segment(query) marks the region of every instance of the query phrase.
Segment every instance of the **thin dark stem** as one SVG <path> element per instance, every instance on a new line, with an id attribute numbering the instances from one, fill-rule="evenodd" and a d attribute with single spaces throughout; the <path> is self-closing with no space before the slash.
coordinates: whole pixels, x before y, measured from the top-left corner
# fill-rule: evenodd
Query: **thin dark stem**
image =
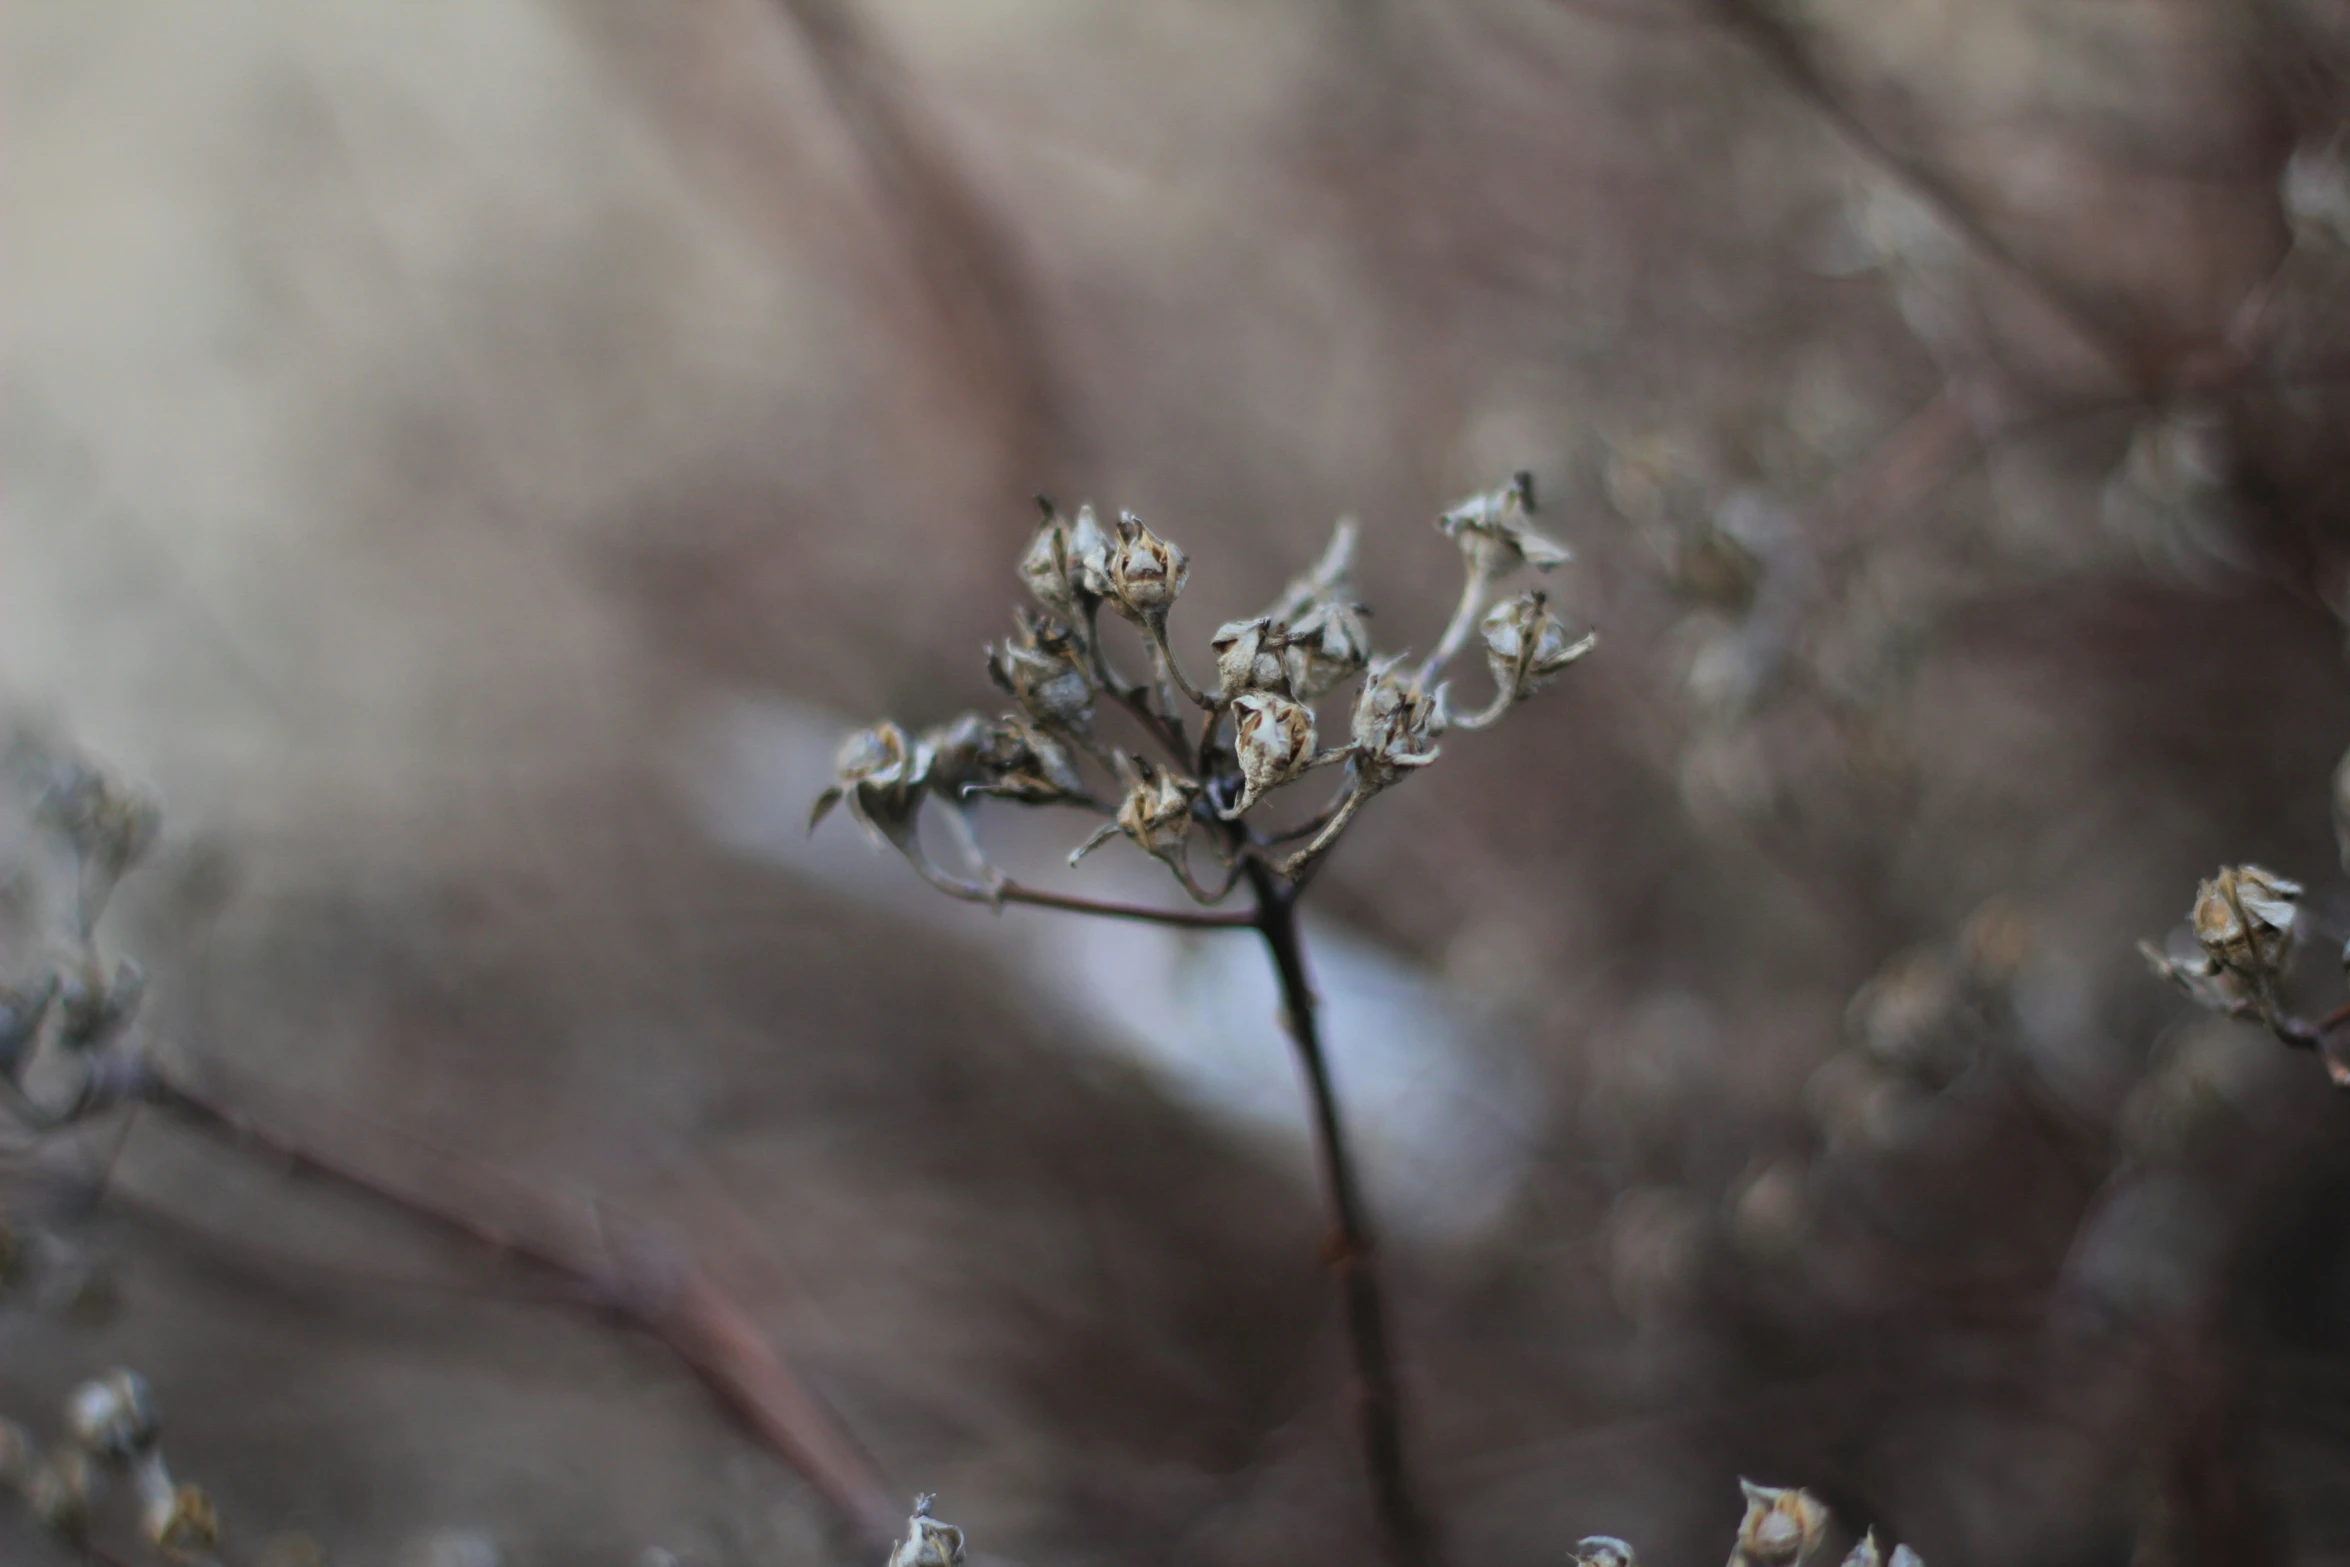
<path id="1" fill-rule="evenodd" d="M 1317 1002 L 1308 977 L 1294 899 L 1263 860 L 1251 856 L 1243 864 L 1257 901 L 1254 921 L 1272 957 L 1281 989 L 1283 1022 L 1295 1046 L 1309 1088 L 1318 1165 L 1334 1228 L 1331 1251 L 1339 1274 L 1357 1388 L 1357 1419 L 1376 1510 L 1393 1567 L 1431 1567 L 1440 1559 L 1434 1536 L 1415 1499 L 1404 1449 L 1400 1393 L 1387 1331 L 1385 1305 L 1377 1277 L 1372 1239 L 1318 1029 Z"/>
<path id="2" fill-rule="evenodd" d="M 1196 929 L 1241 929 L 1257 924 L 1256 916 L 1246 911 L 1185 910 L 1138 905 L 1051 892 L 1006 880 L 992 887 L 958 881 L 942 875 L 929 876 L 932 885 L 950 896 L 972 903 L 1018 903 L 1104 917 Z"/>

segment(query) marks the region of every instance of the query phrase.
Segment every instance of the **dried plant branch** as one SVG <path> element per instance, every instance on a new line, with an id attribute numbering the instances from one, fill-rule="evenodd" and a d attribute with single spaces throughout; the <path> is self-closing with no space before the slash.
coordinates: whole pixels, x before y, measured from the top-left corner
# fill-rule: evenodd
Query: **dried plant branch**
<path id="1" fill-rule="evenodd" d="M 595 1305 L 665 1345 L 773 1452 L 806 1480 L 862 1553 L 885 1551 L 894 1537 L 900 1504 L 871 1461 L 785 1361 L 765 1332 L 721 1286 L 687 1261 L 636 1240 L 635 1256 L 599 1210 L 587 1224 L 575 1204 L 558 1203 L 504 1169 L 439 1148 L 430 1149 L 429 1176 L 364 1150 L 395 1134 L 343 1111 L 333 1113 L 331 1135 L 294 1131 L 291 1115 L 252 1080 L 208 1064 L 203 1078 L 150 1064 L 141 1086 L 141 1099 L 202 1133 L 269 1156 L 291 1170 L 362 1196 L 416 1221 L 523 1260 L 581 1290 Z"/>

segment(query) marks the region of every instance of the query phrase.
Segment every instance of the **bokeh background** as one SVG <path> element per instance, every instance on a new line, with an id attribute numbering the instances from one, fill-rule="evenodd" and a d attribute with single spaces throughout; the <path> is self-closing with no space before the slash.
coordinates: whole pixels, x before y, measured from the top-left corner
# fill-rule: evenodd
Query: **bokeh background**
<path id="1" fill-rule="evenodd" d="M 1556 586 L 1603 643 L 1565 682 L 1370 809 L 1313 894 L 1341 1083 L 1363 1120 L 1421 1471 L 1458 1563 L 1558 1563 L 1584 1533 L 1630 1537 L 1653 1565 L 1725 1552 L 1742 1476 L 1803 1485 L 1945 1566 L 2350 1560 L 2350 1113 L 2311 1060 L 2192 1010 L 2139 961 L 2217 864 L 2256 860 L 2311 884 L 2307 991 L 2322 1011 L 2349 916 L 2328 786 L 2343 746 L 2350 9 L 2336 0 L 1475 0 L 1475 4 L 832 0 L 215 0 L 179 7 L 22 0 L 8 9 L 0 150 L 0 701 L 158 790 L 168 827 L 108 933 L 152 970 L 147 1030 L 314 1105 L 638 1215 L 725 1280 L 885 1473 L 1006 1562 L 1249 1564 L 1372 1559 L 1336 1310 L 1285 1052 L 1246 952 L 936 901 L 841 823 L 799 832 L 837 737 L 876 713 L 924 724 L 994 703 L 977 650 L 1006 627 L 1034 491 L 1136 510 L 1193 555 L 1178 638 L 1259 607 L 1352 514 L 1381 639 L 1426 645 L 1455 591 L 1436 509 L 1527 467 L 1577 560 Z M 857 1561 L 815 1498 L 656 1347 L 550 1300 L 543 1280 L 149 1117 L 84 1133 L 11 1198 L 37 1261 L 0 1307 L 0 1409 L 41 1430 L 81 1376 L 135 1364 L 167 1408 L 175 1465 L 218 1498 L 237 1559 L 443 1566 Z M 7 1508 L 0 1553 L 64 1562 Z"/>

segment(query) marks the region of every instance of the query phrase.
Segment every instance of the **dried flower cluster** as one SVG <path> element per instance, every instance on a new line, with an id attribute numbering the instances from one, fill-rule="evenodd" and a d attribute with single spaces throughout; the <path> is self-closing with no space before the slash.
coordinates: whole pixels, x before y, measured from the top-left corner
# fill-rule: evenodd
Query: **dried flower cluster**
<path id="1" fill-rule="evenodd" d="M 2337 1050 L 2334 1034 L 2350 1021 L 2350 1007 L 2313 1022 L 2295 1016 L 2285 1005 L 2280 988 L 2295 952 L 2301 885 L 2254 864 L 2224 868 L 2200 885 L 2189 919 L 2194 949 L 2179 957 L 2143 940 L 2138 947 L 2157 976 L 2178 986 L 2200 1005 L 2221 1015 L 2261 1022 L 2288 1046 L 2317 1050 L 2336 1086 L 2350 1089 L 2350 1061 Z M 2350 972 L 2350 948 L 2344 949 L 2345 970 Z"/>
<path id="2" fill-rule="evenodd" d="M 161 1423 L 145 1381 L 134 1372 L 117 1369 L 76 1388 L 65 1401 L 63 1437 L 45 1452 L 22 1427 L 0 1420 L 0 1483 L 15 1491 L 44 1528 L 78 1550 L 89 1539 L 110 1481 L 127 1481 L 142 1537 L 167 1561 L 207 1567 L 214 1563 L 220 1532 L 213 1505 L 199 1487 L 175 1481 L 159 1443 Z"/>
<path id="3" fill-rule="evenodd" d="M 1741 1480 L 1746 1509 L 1738 1528 L 1727 1567 L 1802 1567 L 1811 1560 L 1826 1537 L 1832 1519 L 1828 1509 L 1809 1493 L 1795 1488 L 1765 1487 Z M 1569 1559 L 1570 1567 L 1638 1567 L 1637 1555 L 1628 1543 L 1610 1536 L 1591 1536 L 1580 1541 Z M 1920 1557 L 1906 1545 L 1897 1545 L 1889 1555 L 1883 1552 L 1872 1529 L 1844 1558 L 1843 1567 L 1924 1567 Z"/>
<path id="4" fill-rule="evenodd" d="M 1018 612 L 1015 634 L 988 650 L 988 671 L 1014 708 L 993 720 L 972 713 L 914 736 L 888 720 L 852 735 L 840 752 L 835 783 L 815 803 L 811 827 L 837 804 L 934 882 L 959 896 L 1002 900 L 1010 885 L 979 850 L 965 811 L 979 797 L 1089 809 L 1105 819 L 1070 859 L 1121 836 L 1166 867 L 1198 902 L 1214 904 L 1232 892 L 1244 860 L 1254 858 L 1293 884 L 1326 852 L 1368 799 L 1435 759 L 1447 728 L 1485 728 L 1592 650 L 1595 635 L 1571 631 L 1539 590 L 1493 602 L 1495 587 L 1527 565 L 1545 572 L 1569 560 L 1567 548 L 1535 530 L 1533 481 L 1525 474 L 1442 513 L 1437 526 L 1461 547 L 1466 579 L 1459 604 L 1429 657 L 1377 653 L 1351 579 L 1358 529 L 1342 520 L 1322 556 L 1261 614 L 1220 625 L 1209 639 L 1214 677 L 1196 684 L 1174 653 L 1169 619 L 1189 576 L 1188 555 L 1126 512 L 1106 531 L 1088 506 L 1067 517 L 1048 501 L 1018 569 L 1036 607 Z M 1271 795 L 1320 768 L 1343 767 L 1343 783 L 1304 824 L 1262 833 L 1247 818 Z M 1473 635 L 1481 638 L 1494 689 L 1484 707 L 1456 712 L 1438 675 Z M 946 810 L 974 880 L 938 867 L 919 842 L 921 811 L 931 801 Z M 1113 668 L 1103 637 L 1103 609 L 1135 627 L 1151 672 L 1132 681 Z M 1121 708 L 1157 750 L 1156 760 L 1112 743 L 1099 727 L 1106 708 Z M 1341 688 L 1359 679 L 1340 744 L 1325 745 L 1323 716 Z M 1200 842 L 1221 864 L 1220 876 L 1203 881 L 1193 868 Z M 1098 792 L 1080 765 L 1089 762 L 1114 786 Z M 1301 838 L 1304 846 L 1281 856 L 1275 847 Z"/>
<path id="5" fill-rule="evenodd" d="M 151 850 L 160 829 L 160 810 L 153 798 L 78 760 L 59 757 L 33 741 L 19 740 L 9 760 L 34 799 L 33 820 L 66 863 L 73 893 L 67 950 L 0 984 L 0 1105 L 28 1130 L 48 1130 L 87 1117 L 128 1097 L 138 1080 L 138 1060 L 128 1032 L 145 992 L 144 973 L 127 957 L 108 961 L 96 938 L 96 924 L 119 881 Z"/>

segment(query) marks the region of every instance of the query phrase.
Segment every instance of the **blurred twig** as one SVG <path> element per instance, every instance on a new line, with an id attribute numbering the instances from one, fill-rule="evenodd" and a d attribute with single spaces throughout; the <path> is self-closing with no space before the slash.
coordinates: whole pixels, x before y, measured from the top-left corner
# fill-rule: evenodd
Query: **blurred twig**
<path id="1" fill-rule="evenodd" d="M 434 1147 L 428 1175 L 370 1149 L 397 1134 L 348 1113 L 305 1106 L 299 1119 L 332 1122 L 309 1133 L 294 1130 L 295 1112 L 274 1102 L 285 1094 L 212 1064 L 202 1079 L 182 1070 L 152 1066 L 143 1097 L 192 1128 L 269 1154 L 295 1171 L 362 1195 L 434 1227 L 523 1260 L 584 1289 L 596 1305 L 668 1346 L 776 1454 L 807 1480 L 863 1552 L 887 1550 L 901 1505 L 872 1462 L 793 1371 L 741 1305 L 687 1259 L 614 1230 L 603 1211 L 560 1204 L 504 1169 Z"/>
<path id="2" fill-rule="evenodd" d="M 902 233 L 906 254 L 921 278 L 949 341 L 1002 419 L 1004 471 L 1029 477 L 1062 471 L 1073 435 L 1046 349 L 1041 316 L 1014 245 L 930 125 L 893 82 L 894 66 L 848 0 L 774 0 L 806 50 L 833 106 L 865 162 L 882 202 Z"/>

